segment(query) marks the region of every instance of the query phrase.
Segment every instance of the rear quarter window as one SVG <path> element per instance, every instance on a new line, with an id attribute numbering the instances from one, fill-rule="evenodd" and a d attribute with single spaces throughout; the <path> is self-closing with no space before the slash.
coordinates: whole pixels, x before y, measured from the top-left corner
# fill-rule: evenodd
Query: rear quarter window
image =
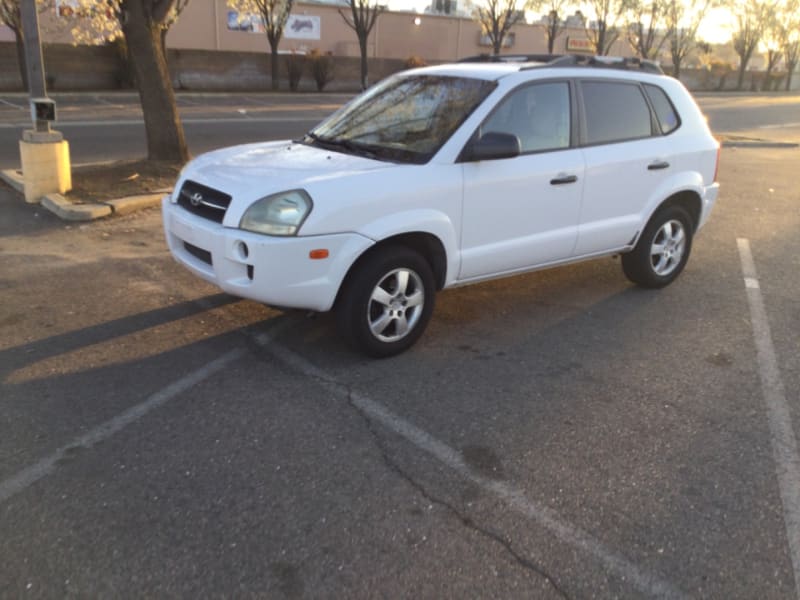
<path id="1" fill-rule="evenodd" d="M 660 87 L 653 85 L 645 84 L 645 89 L 648 96 L 655 111 L 662 133 L 666 135 L 672 132 L 678 128 L 680 124 L 680 119 L 674 107 L 666 94 Z"/>
<path id="2" fill-rule="evenodd" d="M 583 81 L 581 85 L 586 123 L 586 143 L 590 145 L 638 139 L 651 136 L 653 132 L 650 109 L 639 85 L 634 83 Z"/>

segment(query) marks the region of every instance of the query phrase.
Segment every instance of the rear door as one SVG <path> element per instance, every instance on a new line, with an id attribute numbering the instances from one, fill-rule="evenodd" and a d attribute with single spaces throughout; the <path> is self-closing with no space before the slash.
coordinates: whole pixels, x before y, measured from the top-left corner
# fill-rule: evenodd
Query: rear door
<path id="1" fill-rule="evenodd" d="M 575 252 L 576 256 L 589 255 L 622 248 L 633 241 L 642 225 L 643 212 L 653 194 L 674 170 L 669 138 L 662 135 L 661 126 L 651 110 L 644 87 L 633 81 L 581 80 L 579 94 L 583 126 L 581 134 L 586 164 L 586 181 Z"/>

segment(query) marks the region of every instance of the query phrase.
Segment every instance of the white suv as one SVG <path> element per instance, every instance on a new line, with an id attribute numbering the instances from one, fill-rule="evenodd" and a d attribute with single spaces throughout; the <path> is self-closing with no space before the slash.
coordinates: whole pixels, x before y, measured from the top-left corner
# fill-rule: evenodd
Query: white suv
<path id="1" fill-rule="evenodd" d="M 436 290 L 622 252 L 623 271 L 630 280 L 645 287 L 663 287 L 677 277 L 689 258 L 693 235 L 704 225 L 717 197 L 716 171 L 719 146 L 689 93 L 679 82 L 642 61 L 601 62 L 598 58 L 581 65 L 569 57 L 547 64 L 454 64 L 406 71 L 385 80 L 359 96 L 299 140 L 237 146 L 200 156 L 185 167 L 171 197 L 163 199 L 164 226 L 170 251 L 182 265 L 231 294 L 276 306 L 335 312 L 343 335 L 356 347 L 372 356 L 389 356 L 407 349 L 419 338 L 431 317 Z"/>

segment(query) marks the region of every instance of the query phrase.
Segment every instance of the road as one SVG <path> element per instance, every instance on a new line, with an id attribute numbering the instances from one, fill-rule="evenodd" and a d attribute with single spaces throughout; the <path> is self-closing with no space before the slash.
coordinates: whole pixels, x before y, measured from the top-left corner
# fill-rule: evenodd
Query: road
<path id="1" fill-rule="evenodd" d="M 191 153 L 197 155 L 219 147 L 266 140 L 287 139 L 300 136 L 352 97 L 341 94 L 194 94 L 178 93 L 178 103 Z M 59 112 L 58 130 L 62 131 L 70 144 L 72 163 L 78 164 L 102 161 L 140 158 L 146 154 L 146 144 L 138 97 L 130 93 L 111 94 L 55 94 Z M 759 94 L 701 94 L 697 98 L 715 133 L 784 141 L 800 142 L 800 94 L 763 95 Z M 18 142 L 24 129 L 30 126 L 26 98 L 20 95 L 0 97 L 0 169 L 19 168 Z"/>
<path id="2" fill-rule="evenodd" d="M 177 100 L 190 150 L 194 156 L 219 147 L 266 140 L 290 138 L 301 135 L 345 103 L 353 95 L 335 94 L 179 94 Z M 128 94 L 97 95 L 93 94 L 55 95 L 59 112 L 58 128 L 70 143 L 72 163 L 78 164 L 102 161 L 140 158 L 146 155 L 146 142 L 138 95 Z M 25 97 L 0 97 L 0 168 L 19 168 L 18 142 L 24 128 L 30 127 Z"/>
<path id="3" fill-rule="evenodd" d="M 426 335 L 410 352 L 386 361 L 370 361 L 342 347 L 329 316 L 282 312 L 224 295 L 180 269 L 166 253 L 157 209 L 81 225 L 65 223 L 0 188 L 0 424 L 0 597 L 243 597 L 766 598 L 796 598 L 800 478 L 796 444 L 800 382 L 799 194 L 794 179 L 799 149 L 723 149 L 720 174 L 722 196 L 709 223 L 697 238 L 687 269 L 674 284 L 660 291 L 641 291 L 624 280 L 617 260 L 607 259 L 443 292 Z"/>

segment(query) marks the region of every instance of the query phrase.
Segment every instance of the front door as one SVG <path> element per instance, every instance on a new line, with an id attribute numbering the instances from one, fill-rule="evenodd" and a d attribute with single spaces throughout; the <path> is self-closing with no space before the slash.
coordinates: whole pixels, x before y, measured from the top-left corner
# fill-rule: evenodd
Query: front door
<path id="1" fill-rule="evenodd" d="M 569 82 L 560 81 L 525 85 L 511 92 L 481 126 L 481 134 L 492 132 L 511 133 L 520 139 L 521 154 L 513 158 L 467 162 L 463 165 L 464 181 L 460 280 L 474 279 L 528 268 L 567 259 L 572 255 L 576 243 L 585 168 L 583 153 L 572 145 Z"/>

